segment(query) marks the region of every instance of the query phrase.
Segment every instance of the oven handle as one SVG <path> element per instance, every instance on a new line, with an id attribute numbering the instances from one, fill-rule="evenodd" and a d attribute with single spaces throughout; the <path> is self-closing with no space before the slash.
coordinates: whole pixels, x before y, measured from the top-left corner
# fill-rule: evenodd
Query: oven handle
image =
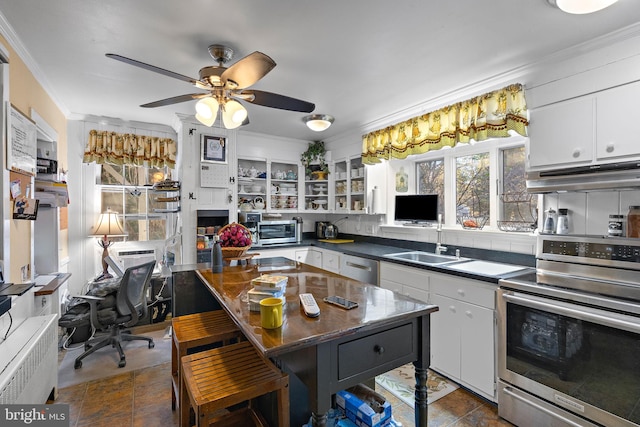
<path id="1" fill-rule="evenodd" d="M 579 306 L 580 309 L 573 308 L 575 305 L 566 304 L 561 302 L 549 303 L 547 299 L 540 298 L 532 295 L 520 296 L 518 294 L 508 291 L 503 293 L 503 297 L 506 301 L 533 308 L 539 309 L 545 311 L 551 311 L 558 314 L 587 321 L 614 328 L 621 329 L 636 333 L 640 333 L 640 321 L 636 318 L 615 313 Z"/>
<path id="2" fill-rule="evenodd" d="M 563 422 L 575 427 L 582 427 L 582 425 L 564 417 L 559 414 L 552 411 L 534 402 L 528 400 L 517 394 L 512 391 L 510 387 L 504 387 L 503 392 L 513 398 L 519 401 L 545 413 L 550 416 L 560 420 Z"/>

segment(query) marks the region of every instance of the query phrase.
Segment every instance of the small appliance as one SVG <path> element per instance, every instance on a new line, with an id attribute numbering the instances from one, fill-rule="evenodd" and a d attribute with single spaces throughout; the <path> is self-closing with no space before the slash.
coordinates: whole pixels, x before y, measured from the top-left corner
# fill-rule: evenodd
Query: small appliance
<path id="1" fill-rule="evenodd" d="M 257 229 L 258 241 L 256 246 L 261 246 L 277 244 L 292 243 L 296 243 L 297 239 L 297 232 L 298 226 L 302 226 L 295 220 L 271 220 L 269 221 L 261 221 L 257 223 Z"/>

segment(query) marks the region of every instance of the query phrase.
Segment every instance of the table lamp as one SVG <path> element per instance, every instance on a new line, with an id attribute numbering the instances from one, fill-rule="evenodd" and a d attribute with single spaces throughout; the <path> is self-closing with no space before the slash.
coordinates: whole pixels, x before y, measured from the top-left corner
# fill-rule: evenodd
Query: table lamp
<path id="1" fill-rule="evenodd" d="M 106 259 L 108 256 L 108 248 L 114 243 L 108 239 L 111 237 L 120 237 L 127 236 L 127 234 L 123 229 L 118 219 L 117 213 L 107 208 L 107 212 L 101 214 L 91 236 L 100 236 L 103 238 L 97 242 L 103 248 L 102 261 L 103 272 L 95 281 L 107 279 L 112 277 L 112 275 L 108 273 L 108 266 Z"/>

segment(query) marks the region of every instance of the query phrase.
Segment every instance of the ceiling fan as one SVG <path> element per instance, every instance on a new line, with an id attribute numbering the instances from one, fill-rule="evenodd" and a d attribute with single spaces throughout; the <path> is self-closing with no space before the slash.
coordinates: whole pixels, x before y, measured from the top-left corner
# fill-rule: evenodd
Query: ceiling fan
<path id="1" fill-rule="evenodd" d="M 243 101 L 258 105 L 292 111 L 310 113 L 315 109 L 315 105 L 305 101 L 274 93 L 258 90 L 246 89 L 261 79 L 275 67 L 276 63 L 266 54 L 256 51 L 244 57 L 228 67 L 223 66 L 233 57 L 233 50 L 225 45 L 213 44 L 208 49 L 211 56 L 219 65 L 207 66 L 200 69 L 199 74 L 200 78 L 196 79 L 177 73 L 116 54 L 107 53 L 107 57 L 151 71 L 187 82 L 207 92 L 180 95 L 144 104 L 140 107 L 149 108 L 164 106 L 198 99 L 196 106 L 196 118 L 206 126 L 212 126 L 220 110 L 224 127 L 231 130 L 248 122 L 247 111 L 239 101 Z"/>

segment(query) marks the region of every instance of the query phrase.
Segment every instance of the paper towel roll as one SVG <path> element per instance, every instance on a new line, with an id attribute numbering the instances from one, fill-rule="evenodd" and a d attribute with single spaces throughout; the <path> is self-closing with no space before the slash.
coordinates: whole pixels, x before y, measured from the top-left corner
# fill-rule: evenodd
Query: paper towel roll
<path id="1" fill-rule="evenodd" d="M 371 213 L 376 214 L 384 213 L 384 209 L 383 205 L 384 201 L 379 189 L 376 185 L 372 190 L 371 199 Z"/>

